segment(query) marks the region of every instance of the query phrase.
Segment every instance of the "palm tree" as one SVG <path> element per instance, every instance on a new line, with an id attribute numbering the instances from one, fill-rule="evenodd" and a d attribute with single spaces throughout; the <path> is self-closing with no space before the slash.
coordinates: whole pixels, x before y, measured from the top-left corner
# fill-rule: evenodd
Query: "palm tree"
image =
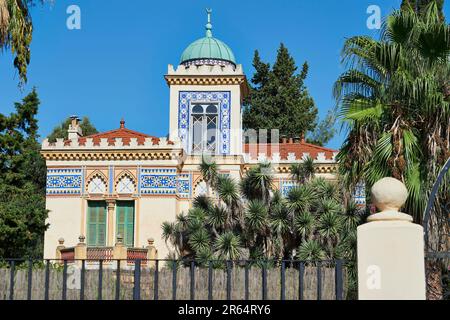
<path id="1" fill-rule="evenodd" d="M 339 169 L 348 187 L 353 188 L 360 180 L 364 180 L 369 187 L 381 177 L 392 176 L 404 182 L 408 188 L 409 196 L 406 205 L 406 212 L 412 214 L 416 222 L 421 223 L 426 202 L 433 182 L 436 178 L 440 168 L 450 156 L 450 110 L 448 90 L 450 71 L 449 57 L 450 51 L 450 28 L 443 18 L 438 1 L 430 0 L 426 6 L 419 8 L 405 4 L 386 19 L 380 41 L 364 36 L 352 37 L 346 41 L 343 51 L 343 61 L 349 69 L 335 83 L 335 95 L 340 106 L 341 115 L 349 133 L 338 155 Z M 446 214 L 443 209 L 437 208 L 434 213 L 435 223 L 430 226 L 435 233 L 446 232 L 446 225 L 439 223 Z M 449 193 L 450 178 L 449 176 L 438 198 L 443 199 Z M 442 243 L 440 249 L 444 250 L 448 243 Z"/>
<path id="2" fill-rule="evenodd" d="M 310 156 L 308 156 L 302 161 L 304 162 L 296 163 L 292 164 L 290 169 L 291 171 L 291 175 L 292 179 L 298 183 L 303 183 L 309 181 L 314 178 L 315 174 L 314 161 Z"/>
<path id="3" fill-rule="evenodd" d="M 261 199 L 264 203 L 268 204 L 270 199 L 270 192 L 273 188 L 273 176 L 272 167 L 270 163 L 266 162 L 267 163 L 261 163 L 257 166 L 249 170 L 246 174 L 244 178 L 241 182 L 241 189 L 247 199 L 253 199 L 257 198 Z"/>
<path id="4" fill-rule="evenodd" d="M 450 50 L 450 27 L 440 19 L 438 7 L 435 1 L 430 1 L 425 14 L 419 15 L 412 10 L 406 9 L 397 11 L 387 19 L 381 40 L 377 41 L 367 37 L 354 37 L 347 40 L 343 50 L 343 61 L 349 66 L 349 70 L 342 75 L 335 84 L 335 94 L 340 104 L 342 117 L 349 130 L 349 134 L 338 156 L 341 171 L 349 186 L 353 186 L 362 178 L 370 185 L 385 176 L 392 176 L 405 182 L 410 194 L 406 207 L 409 213 L 413 214 L 416 221 L 420 222 L 426 200 L 426 192 L 429 188 L 427 175 L 434 175 L 436 171 L 443 163 L 445 155 L 449 156 L 450 136 L 450 107 L 445 91 L 450 73 L 448 61 Z"/>
<path id="5" fill-rule="evenodd" d="M 211 162 L 209 158 L 202 156 L 202 161 L 199 167 L 200 172 L 207 186 L 207 196 L 209 197 L 211 196 L 210 191 L 210 187 L 214 187 L 216 184 L 218 176 L 218 168 L 216 163 L 212 161 Z"/>
<path id="6" fill-rule="evenodd" d="M 29 7 L 33 5 L 36 2 L 32 0 L 0 0 L 0 49 L 11 48 L 12 53 L 15 55 L 14 64 L 15 67 L 18 71 L 21 82 L 27 82 L 27 67 L 30 61 L 30 47 L 32 36 L 33 27 Z"/>

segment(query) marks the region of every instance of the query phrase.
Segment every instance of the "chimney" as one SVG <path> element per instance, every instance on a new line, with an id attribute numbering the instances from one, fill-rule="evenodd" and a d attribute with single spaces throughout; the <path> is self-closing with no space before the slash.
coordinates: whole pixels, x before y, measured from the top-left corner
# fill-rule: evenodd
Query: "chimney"
<path id="1" fill-rule="evenodd" d="M 284 144 L 288 141 L 287 140 L 286 136 L 282 136 L 281 139 L 281 143 Z"/>
<path id="2" fill-rule="evenodd" d="M 305 143 L 305 135 L 302 133 L 300 136 L 300 143 Z"/>
<path id="3" fill-rule="evenodd" d="M 293 143 L 293 139 L 291 136 L 289 139 L 289 143 L 292 144 Z"/>
<path id="4" fill-rule="evenodd" d="M 69 140 L 76 139 L 82 136 L 82 130 L 80 126 L 80 119 L 78 118 L 79 117 L 74 115 L 70 117 L 71 121 L 71 124 L 69 125 L 68 134 L 68 138 Z"/>

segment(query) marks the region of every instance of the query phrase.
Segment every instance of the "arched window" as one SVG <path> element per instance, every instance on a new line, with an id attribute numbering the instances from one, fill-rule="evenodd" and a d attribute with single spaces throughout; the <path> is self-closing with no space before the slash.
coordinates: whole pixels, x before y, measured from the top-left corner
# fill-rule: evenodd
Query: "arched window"
<path id="1" fill-rule="evenodd" d="M 205 152 L 216 153 L 217 147 L 217 134 L 218 112 L 218 108 L 216 104 L 196 104 L 192 106 L 191 115 L 191 132 L 192 142 L 191 149 L 192 153 L 200 153 Z"/>
<path id="2" fill-rule="evenodd" d="M 122 194 L 133 194 L 135 190 L 135 188 L 134 183 L 132 179 L 126 175 L 122 176 L 124 177 L 121 177 L 117 184 L 116 189 L 117 193 Z"/>
<path id="3" fill-rule="evenodd" d="M 88 193 L 93 194 L 102 194 L 106 192 L 106 184 L 101 177 L 96 175 L 92 179 L 89 183 L 88 186 Z"/>

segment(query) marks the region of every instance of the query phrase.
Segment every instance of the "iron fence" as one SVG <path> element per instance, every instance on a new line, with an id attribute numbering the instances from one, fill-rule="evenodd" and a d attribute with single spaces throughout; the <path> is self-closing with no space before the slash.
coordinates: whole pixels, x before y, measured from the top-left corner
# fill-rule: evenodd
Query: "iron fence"
<path id="1" fill-rule="evenodd" d="M 21 299 L 66 300 L 104 299 L 163 300 L 271 300 L 344 299 L 346 290 L 346 263 L 342 260 L 304 261 L 292 260 L 273 261 L 265 260 L 213 260 L 207 261 L 155 259 L 135 259 L 132 264 L 128 260 L 99 260 L 91 259 L 79 260 L 71 258 L 63 260 L 40 260 L 6 259 L 0 265 L 0 299 L 11 300 Z"/>

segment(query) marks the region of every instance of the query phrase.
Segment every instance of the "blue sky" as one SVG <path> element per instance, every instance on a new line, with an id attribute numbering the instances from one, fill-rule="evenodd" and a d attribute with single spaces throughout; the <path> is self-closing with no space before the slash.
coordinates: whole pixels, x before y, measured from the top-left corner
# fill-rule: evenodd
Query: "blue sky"
<path id="1" fill-rule="evenodd" d="M 321 118 L 335 105 L 332 95 L 332 85 L 343 69 L 340 63 L 340 51 L 346 37 L 361 34 L 378 36 L 378 31 L 367 29 L 366 22 L 369 15 L 365 12 L 370 4 L 380 6 L 383 17 L 399 5 L 402 0 L 324 0 L 320 1 L 266 0 L 177 0 L 129 0 L 55 0 L 53 5 L 36 6 L 32 11 L 35 31 L 33 36 L 31 61 L 28 74 L 28 83 L 22 91 L 18 88 L 18 76 L 12 65 L 12 56 L 7 52 L 0 53 L 0 112 L 7 113 L 13 111 L 13 103 L 19 100 L 36 85 L 41 101 L 39 116 L 40 134 L 45 136 L 66 117 L 72 114 L 87 115 L 101 132 L 119 127 L 120 118 L 124 117 L 128 128 L 158 136 L 164 136 L 168 133 L 169 91 L 163 77 L 169 64 L 177 65 L 182 52 L 189 43 L 203 36 L 206 20 L 205 7 L 212 7 L 213 34 L 231 47 L 238 62 L 242 64 L 249 80 L 254 72 L 251 65 L 254 50 L 258 49 L 263 60 L 273 62 L 280 42 L 286 45 L 299 65 L 308 60 L 310 71 L 306 84 L 319 109 Z M 70 30 L 66 28 L 67 6 L 77 4 L 81 10 L 81 30 Z M 339 148 L 346 133 L 341 131 L 327 146 Z M 445 9 L 448 17 L 448 3 Z"/>

